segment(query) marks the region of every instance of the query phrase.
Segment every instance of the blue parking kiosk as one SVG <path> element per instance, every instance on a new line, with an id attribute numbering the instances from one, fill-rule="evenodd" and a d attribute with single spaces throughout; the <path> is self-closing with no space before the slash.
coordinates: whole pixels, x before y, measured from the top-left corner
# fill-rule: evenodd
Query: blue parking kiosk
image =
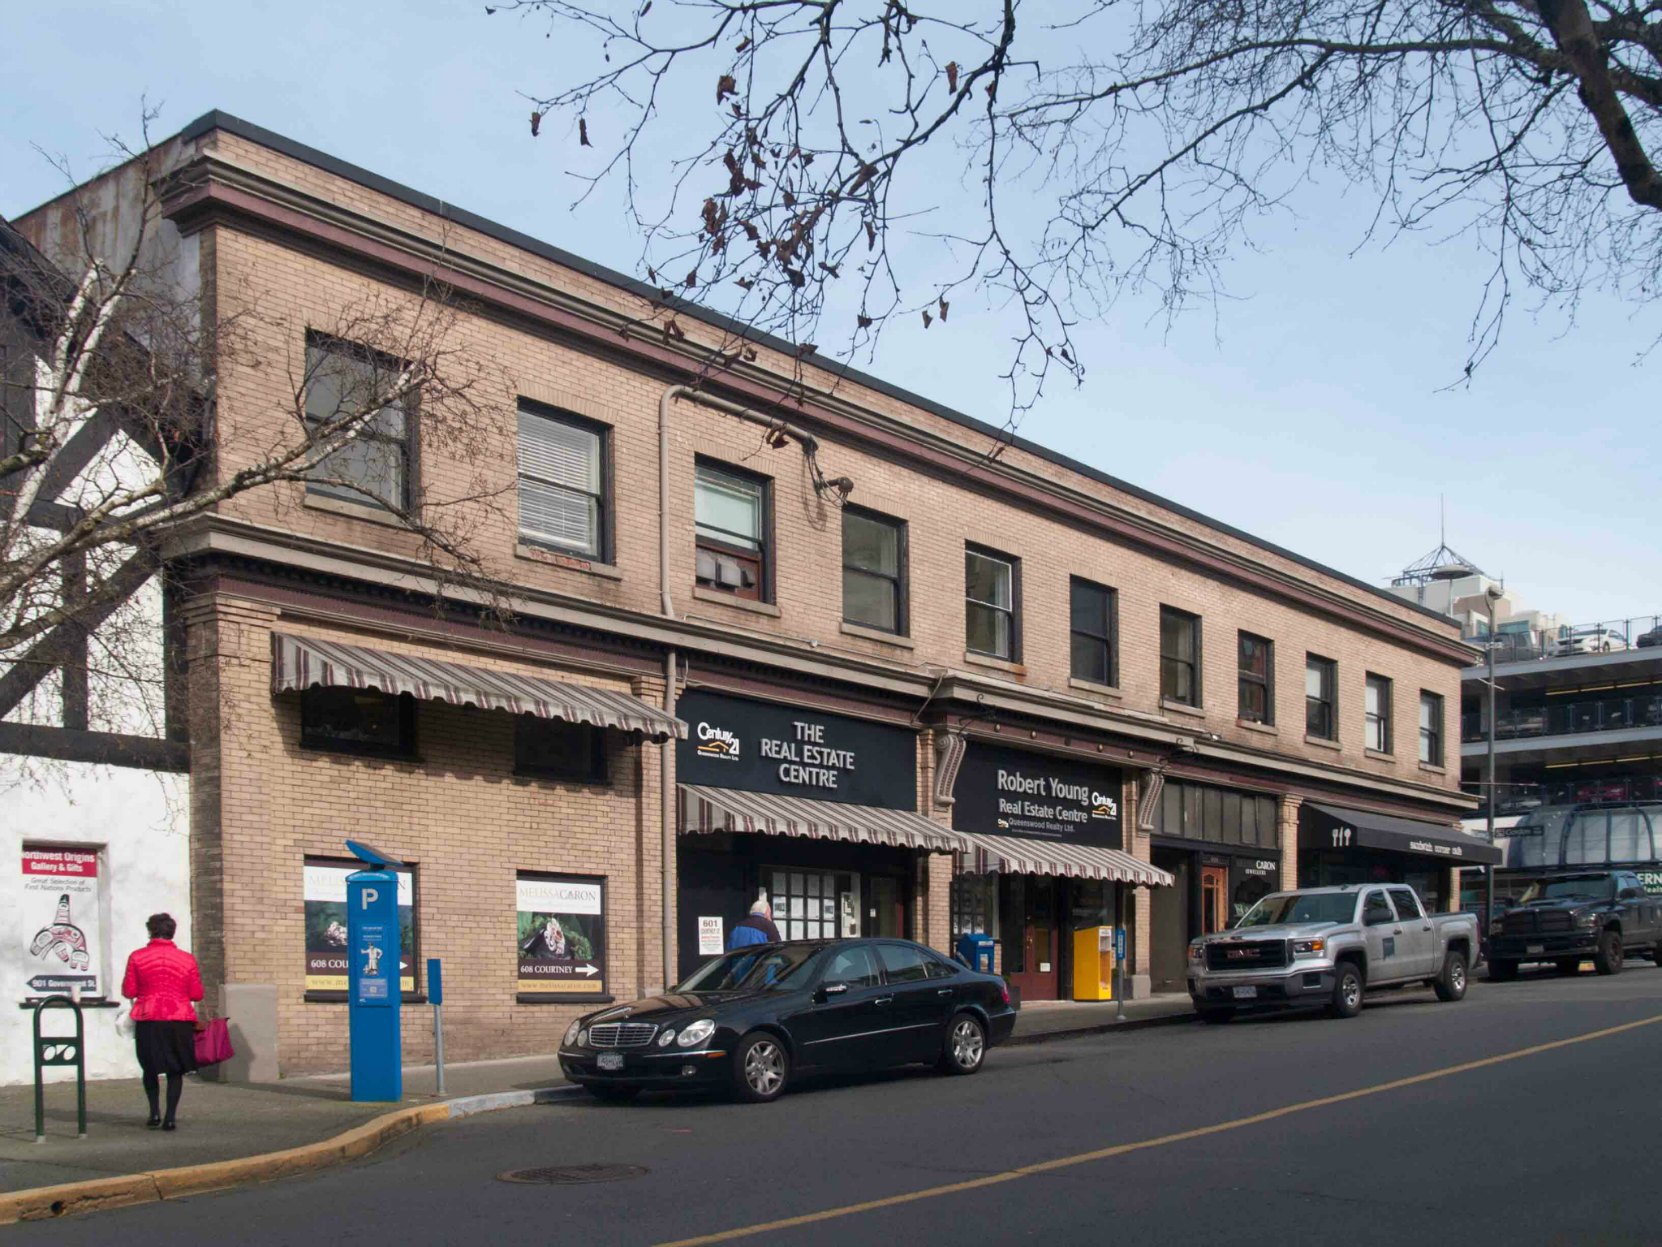
<path id="1" fill-rule="evenodd" d="M 345 847 L 367 867 L 347 877 L 351 1100 L 356 1101 L 399 1101 L 402 1097 L 401 1026 L 401 945 L 396 868 L 404 864 L 358 842 L 348 840 Z"/>

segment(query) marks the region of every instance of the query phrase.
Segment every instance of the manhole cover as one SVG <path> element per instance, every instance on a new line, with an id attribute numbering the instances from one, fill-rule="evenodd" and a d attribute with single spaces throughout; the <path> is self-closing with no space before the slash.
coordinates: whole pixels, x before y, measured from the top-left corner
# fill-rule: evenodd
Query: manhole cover
<path id="1" fill-rule="evenodd" d="M 646 1167 L 624 1164 L 576 1164 L 527 1168 L 508 1171 L 497 1175 L 499 1180 L 513 1183 L 567 1185 L 610 1182 L 635 1178 L 645 1175 L 648 1171 Z"/>

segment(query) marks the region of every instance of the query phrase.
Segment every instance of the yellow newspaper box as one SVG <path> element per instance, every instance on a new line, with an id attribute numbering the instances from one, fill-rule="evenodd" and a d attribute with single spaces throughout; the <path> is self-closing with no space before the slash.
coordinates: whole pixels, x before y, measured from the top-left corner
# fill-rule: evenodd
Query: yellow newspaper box
<path id="1" fill-rule="evenodd" d="M 1076 930 L 1073 934 L 1073 999 L 1077 1001 L 1112 1000 L 1112 980 L 1114 968 L 1114 927 L 1101 926 Z"/>

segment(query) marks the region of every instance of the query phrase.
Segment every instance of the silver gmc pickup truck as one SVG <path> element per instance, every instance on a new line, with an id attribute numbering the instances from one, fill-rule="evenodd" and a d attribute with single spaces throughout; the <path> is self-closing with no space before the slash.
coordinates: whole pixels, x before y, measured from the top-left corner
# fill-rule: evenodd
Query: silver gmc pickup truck
<path id="1" fill-rule="evenodd" d="M 1362 1009 L 1364 993 L 1375 988 L 1420 983 L 1432 985 L 1440 1001 L 1459 1001 L 1465 994 L 1470 963 L 1479 945 L 1477 920 L 1472 914 L 1428 914 L 1412 887 L 1400 884 L 1318 888 L 1272 894 L 1261 899 L 1232 929 L 1195 940 L 1189 946 L 1187 983 L 1198 1014 L 1208 1022 L 1225 1022 L 1241 1009 L 1325 1005 L 1336 1017 L 1354 1017 Z"/>

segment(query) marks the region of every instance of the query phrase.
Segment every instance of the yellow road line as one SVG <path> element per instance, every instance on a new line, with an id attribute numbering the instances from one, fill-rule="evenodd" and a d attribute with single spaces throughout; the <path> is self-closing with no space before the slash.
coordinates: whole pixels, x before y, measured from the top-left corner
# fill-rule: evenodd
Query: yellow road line
<path id="1" fill-rule="evenodd" d="M 661 1247 L 701 1247 L 988 1187 L 1044 1173 L 1253 1126 L 1296 1114 L 1394 1091 L 1616 1035 L 1662 1022 L 1662 1015 L 1639 1020 L 1329 1096 L 1296 1103 L 1236 1119 L 1153 1138 L 1092 1150 L 958 1182 L 657 1245 Z"/>

